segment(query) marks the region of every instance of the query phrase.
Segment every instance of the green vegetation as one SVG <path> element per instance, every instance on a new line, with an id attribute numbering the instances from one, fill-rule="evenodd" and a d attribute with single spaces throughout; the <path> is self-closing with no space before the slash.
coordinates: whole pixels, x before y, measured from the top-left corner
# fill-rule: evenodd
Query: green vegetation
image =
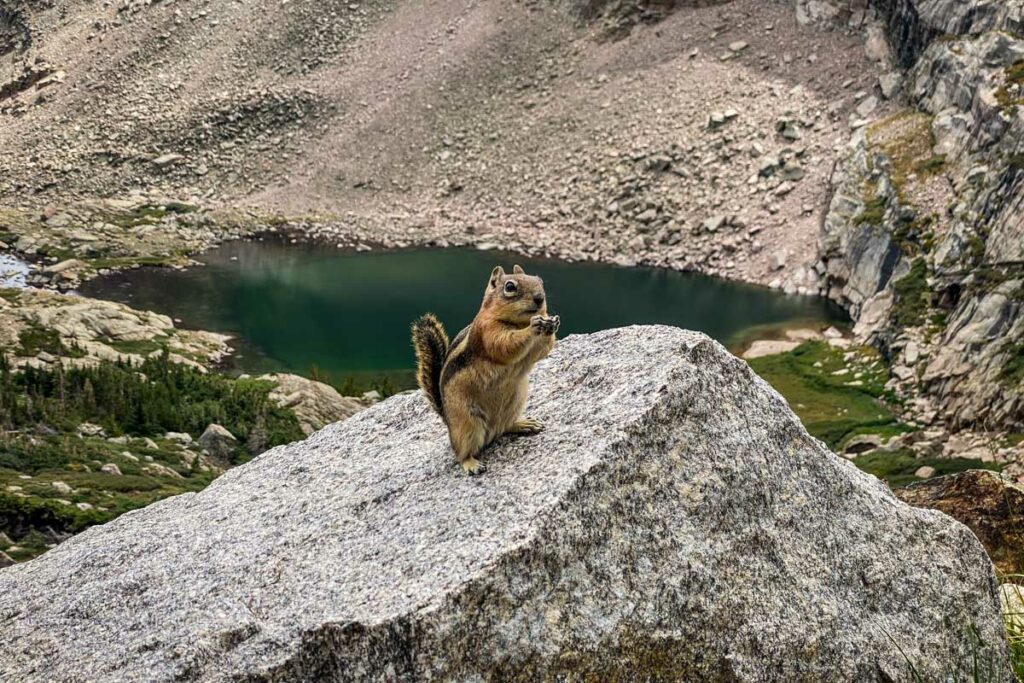
<path id="1" fill-rule="evenodd" d="M 856 350 L 858 358 L 852 373 L 843 357 L 843 352 L 822 342 L 808 342 L 790 352 L 751 360 L 751 367 L 785 397 L 811 434 L 825 442 L 830 448 L 837 449 L 847 440 L 858 434 L 903 431 L 891 411 L 880 399 L 887 394 L 884 385 L 888 378 L 887 367 L 874 349 L 862 348 Z"/>
<path id="2" fill-rule="evenodd" d="M 844 352 L 825 343 L 815 341 L 806 343 L 790 352 L 750 360 L 751 367 L 785 397 L 810 434 L 822 440 L 832 449 L 838 451 L 849 441 L 859 435 L 878 435 L 884 440 L 913 430 L 897 420 L 883 399 L 893 400 L 883 388 L 889 374 L 880 356 L 871 348 L 855 348 L 856 358 L 848 363 L 844 358 Z M 912 452 L 900 450 L 889 453 L 875 453 L 859 456 L 853 461 L 859 468 L 884 480 L 894 488 L 918 481 L 914 473 L 922 466 L 934 467 L 937 475 L 949 474 L 970 469 L 999 469 L 994 465 L 964 458 L 917 458 Z"/>
<path id="3" fill-rule="evenodd" d="M 120 353 L 144 356 L 150 355 L 155 352 L 166 350 L 166 339 L 145 339 L 143 340 L 105 340 L 104 343 Z"/>
<path id="4" fill-rule="evenodd" d="M 269 400 L 270 383 L 256 380 L 236 380 L 170 362 L 167 350 L 135 367 L 126 362 L 102 362 L 91 368 L 27 368 L 15 374 L 0 354 L 0 528 L 17 541 L 13 550 L 0 548 L 15 559 L 29 559 L 54 543 L 53 533 L 72 533 L 171 495 L 203 489 L 217 473 L 195 451 L 162 437 L 167 432 L 183 432 L 197 438 L 209 423 L 221 424 L 240 440 L 229 464 L 238 464 L 267 448 L 301 439 L 303 434 L 293 413 Z M 100 426 L 105 433 L 83 437 L 76 432 L 83 422 Z M 102 468 L 114 464 L 116 471 Z"/>
<path id="5" fill-rule="evenodd" d="M 866 201 L 864 208 L 855 218 L 856 225 L 881 225 L 883 222 L 888 203 L 886 196 L 874 196 Z"/>
<path id="6" fill-rule="evenodd" d="M 331 373 L 324 371 L 314 364 L 309 368 L 308 377 L 313 380 L 332 386 L 343 396 L 357 396 L 369 391 L 377 391 L 382 398 L 387 398 L 400 391 L 416 388 L 415 370 L 398 370 L 369 373 L 363 373 L 359 375 L 346 375 L 342 380 Z"/>
<path id="7" fill-rule="evenodd" d="M 946 157 L 933 154 L 935 139 L 932 130 L 933 117 L 911 110 L 907 110 L 871 125 L 868 131 L 868 142 L 872 148 L 880 151 L 890 160 L 891 166 L 889 170 L 890 179 L 898 195 L 902 198 L 902 191 L 913 173 L 925 177 L 942 171 L 945 167 Z"/>
<path id="8" fill-rule="evenodd" d="M 80 357 L 85 354 L 76 347 L 67 347 L 60 338 L 59 333 L 55 330 L 32 325 L 22 330 L 19 334 L 19 347 L 15 350 L 16 355 L 27 357 L 33 357 L 42 352 L 46 352 L 55 356 Z"/>
<path id="9" fill-rule="evenodd" d="M 899 247 L 902 253 L 910 257 L 931 251 L 934 245 L 934 233 L 931 229 L 937 218 L 933 213 L 909 220 L 899 220 L 892 230 L 893 239 Z"/>
<path id="10" fill-rule="evenodd" d="M 11 430 L 44 424 L 58 431 L 73 431 L 82 421 L 100 424 L 110 435 L 154 436 L 169 431 L 186 432 L 198 436 L 210 422 L 221 424 L 242 441 L 265 432 L 253 450 L 289 442 L 303 437 L 293 413 L 277 407 L 268 397 L 271 385 L 257 380 L 236 380 L 170 362 L 166 351 L 158 357 L 147 359 L 136 368 L 126 362 L 103 362 L 93 368 L 45 369 L 27 368 L 21 373 L 12 373 L 5 361 L 0 361 L 0 429 Z"/>
<path id="11" fill-rule="evenodd" d="M 1005 68 L 1005 84 L 996 91 L 996 98 L 1000 105 L 1005 108 L 1009 108 L 1024 103 L 1024 99 L 1019 96 L 1020 88 L 1024 87 L 1024 60 L 1020 60 Z M 1018 93 L 1017 97 L 1011 94 L 1011 88 L 1016 88 Z"/>
<path id="12" fill-rule="evenodd" d="M 181 447 L 165 441 L 154 450 L 138 442 L 113 443 L 101 438 L 83 438 L 66 435 L 5 435 L 0 441 L 0 528 L 15 541 L 15 546 L 1 549 L 17 561 L 30 559 L 44 551 L 57 540 L 54 535 L 75 533 L 89 526 L 109 521 L 123 513 L 173 495 L 202 489 L 212 481 L 214 474 L 210 469 L 190 468 Z M 119 475 L 98 470 L 106 463 L 114 463 L 123 474 Z M 28 465 L 30 474 L 12 467 Z"/>
<path id="13" fill-rule="evenodd" d="M 1023 608 L 1007 605 L 1008 609 L 1004 613 L 1004 621 L 1006 625 L 1007 635 L 1010 652 L 1010 662 L 1012 670 L 1019 681 L 1024 681 L 1024 612 Z M 1024 584 L 1024 575 L 1012 575 L 1003 578 L 1009 582 L 1018 585 Z M 1024 596 L 1019 588 L 1015 590 L 1018 601 L 1024 605 Z"/>
<path id="14" fill-rule="evenodd" d="M 1024 381 L 1024 342 L 1011 343 L 1004 348 L 1008 355 L 1008 359 L 1004 364 L 1001 370 L 1000 377 L 1001 381 L 1006 384 L 1014 387 Z"/>
<path id="15" fill-rule="evenodd" d="M 901 279 L 895 282 L 893 286 L 895 298 L 892 314 L 893 321 L 902 328 L 919 325 L 923 323 L 929 308 L 930 292 L 927 281 L 927 266 L 924 259 L 918 258 L 911 265 L 910 272 Z"/>
<path id="16" fill-rule="evenodd" d="M 941 155 L 934 155 L 928 158 L 918 162 L 914 166 L 914 170 L 918 175 L 923 176 L 934 175 L 944 170 L 947 160 L 947 156 L 943 154 Z"/>
<path id="17" fill-rule="evenodd" d="M 177 214 L 182 215 L 195 212 L 199 207 L 184 202 L 172 201 L 164 205 L 146 204 L 136 207 L 128 211 L 114 211 L 107 214 L 104 218 L 106 222 L 125 228 L 131 228 L 144 224 L 156 223 L 169 214 Z"/>
<path id="18" fill-rule="evenodd" d="M 986 469 L 998 471 L 999 467 L 995 464 L 967 458 L 920 458 L 915 456 L 913 452 L 900 450 L 889 453 L 874 453 L 858 456 L 854 462 L 862 470 L 876 476 L 895 488 L 909 485 L 921 480 L 913 474 L 923 466 L 934 467 L 937 476 L 952 474 L 974 469 Z"/>

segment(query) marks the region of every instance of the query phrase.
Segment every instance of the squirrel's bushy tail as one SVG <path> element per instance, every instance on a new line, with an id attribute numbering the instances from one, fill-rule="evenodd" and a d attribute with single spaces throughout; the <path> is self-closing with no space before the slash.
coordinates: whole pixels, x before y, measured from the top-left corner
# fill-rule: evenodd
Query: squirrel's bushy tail
<path id="1" fill-rule="evenodd" d="M 427 313 L 412 324 L 412 339 L 417 361 L 417 382 L 427 396 L 436 412 L 443 418 L 444 414 L 440 382 L 442 370 L 449 346 L 449 339 L 440 321 L 432 314 Z"/>

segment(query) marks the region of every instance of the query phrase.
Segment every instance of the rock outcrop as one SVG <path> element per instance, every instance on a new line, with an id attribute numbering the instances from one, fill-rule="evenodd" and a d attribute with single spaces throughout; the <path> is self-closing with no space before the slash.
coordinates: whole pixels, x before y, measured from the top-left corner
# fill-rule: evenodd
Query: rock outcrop
<path id="1" fill-rule="evenodd" d="M 275 386 L 270 393 L 270 398 L 280 406 L 291 409 L 297 418 L 304 433 L 309 435 L 329 424 L 346 418 L 363 409 L 365 405 L 355 398 L 343 396 L 330 385 L 292 374 L 282 373 L 262 375 L 259 379 L 273 382 Z"/>
<path id="2" fill-rule="evenodd" d="M 741 362 L 705 336 L 664 327 L 636 327 L 565 339 L 536 370 L 528 412 L 549 425 L 540 436 L 502 440 L 485 453 L 486 475 L 466 478 L 454 463 L 443 427 L 420 394 L 401 394 L 293 445 L 277 448 L 225 474 L 202 492 L 168 499 L 78 535 L 34 561 L 0 571 L 0 680 L 532 680 L 564 678 L 763 681 L 910 680 L 908 658 L 927 681 L 963 672 L 974 652 L 966 625 L 974 625 L 995 668 L 1007 680 L 1005 645 L 992 566 L 971 531 L 943 514 L 906 506 L 882 483 L 835 456 L 809 436 L 779 396 Z"/>
<path id="3" fill-rule="evenodd" d="M 139 364 L 147 355 L 159 355 L 166 348 L 172 361 L 205 369 L 229 354 L 228 335 L 176 328 L 170 317 L 152 312 L 137 310 L 118 303 L 33 289 L 0 290 L 0 346 L 14 366 L 46 365 L 60 361 L 63 365 L 94 364 L 98 361 L 126 359 Z"/>
<path id="4" fill-rule="evenodd" d="M 229 465 L 239 446 L 237 438 L 228 430 L 220 424 L 210 423 L 198 439 L 199 446 L 208 454 L 222 463 Z"/>
<path id="5" fill-rule="evenodd" d="M 896 491 L 897 496 L 911 505 L 938 510 L 967 525 L 983 544 L 998 570 L 1005 575 L 1024 574 L 1024 487 L 1015 484 L 988 470 L 973 470 L 957 474 L 945 476 L 914 484 Z"/>
<path id="6" fill-rule="evenodd" d="M 1018 0 L 874 0 L 871 5 L 890 40 L 894 65 L 905 67 L 905 111 L 866 126 L 856 134 L 832 177 L 833 201 L 822 226 L 820 267 L 828 294 L 848 306 L 859 322 L 858 332 L 881 348 L 897 368 L 913 366 L 902 349 L 912 348 L 921 365 L 894 382 L 908 405 L 922 406 L 912 417 L 922 423 L 940 422 L 955 429 L 1019 430 L 1024 424 L 1024 348 L 1024 220 L 1024 41 L 1021 37 L 1024 4 Z"/>

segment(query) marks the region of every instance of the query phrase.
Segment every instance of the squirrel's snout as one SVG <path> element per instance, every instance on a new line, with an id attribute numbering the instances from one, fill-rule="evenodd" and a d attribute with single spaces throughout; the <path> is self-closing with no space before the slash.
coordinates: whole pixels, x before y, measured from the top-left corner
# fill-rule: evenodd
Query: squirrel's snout
<path id="1" fill-rule="evenodd" d="M 538 293 L 533 296 L 533 300 L 537 307 L 540 307 L 544 302 L 545 297 L 543 293 Z"/>

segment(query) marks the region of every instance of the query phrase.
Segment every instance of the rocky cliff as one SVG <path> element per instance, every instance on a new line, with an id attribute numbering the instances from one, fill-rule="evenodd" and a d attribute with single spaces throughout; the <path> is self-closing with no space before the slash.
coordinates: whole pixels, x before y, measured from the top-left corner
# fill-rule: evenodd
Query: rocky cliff
<path id="1" fill-rule="evenodd" d="M 244 680 L 531 680 L 595 676 L 634 680 L 911 680 L 909 661 L 927 681 L 959 676 L 978 653 L 967 632 L 974 627 L 1002 680 L 1009 678 L 993 570 L 978 541 L 965 527 L 940 513 L 915 509 L 809 437 L 779 396 L 720 345 L 701 335 L 663 327 L 636 327 L 565 339 L 537 369 L 528 411 L 549 426 L 537 437 L 504 440 L 487 451 L 488 474 L 466 478 L 452 460 L 443 427 L 420 394 L 403 394 L 226 473 L 201 493 L 171 498 L 74 537 L 37 560 L 0 571 L 0 679 L 21 681 Z"/>
<path id="2" fill-rule="evenodd" d="M 876 47 L 892 68 L 904 67 L 880 78 L 880 89 L 904 102 L 903 112 L 860 126 L 832 177 L 833 199 L 822 228 L 820 265 L 829 294 L 849 307 L 859 321 L 861 334 L 881 347 L 894 361 L 894 388 L 902 392 L 922 423 L 941 422 L 955 428 L 978 427 L 1019 431 L 1024 425 L 1024 345 L 1024 166 L 1024 39 L 1021 35 L 1024 3 L 1013 1 L 878 0 L 871 5 L 876 21 L 868 33 L 889 38 Z"/>

